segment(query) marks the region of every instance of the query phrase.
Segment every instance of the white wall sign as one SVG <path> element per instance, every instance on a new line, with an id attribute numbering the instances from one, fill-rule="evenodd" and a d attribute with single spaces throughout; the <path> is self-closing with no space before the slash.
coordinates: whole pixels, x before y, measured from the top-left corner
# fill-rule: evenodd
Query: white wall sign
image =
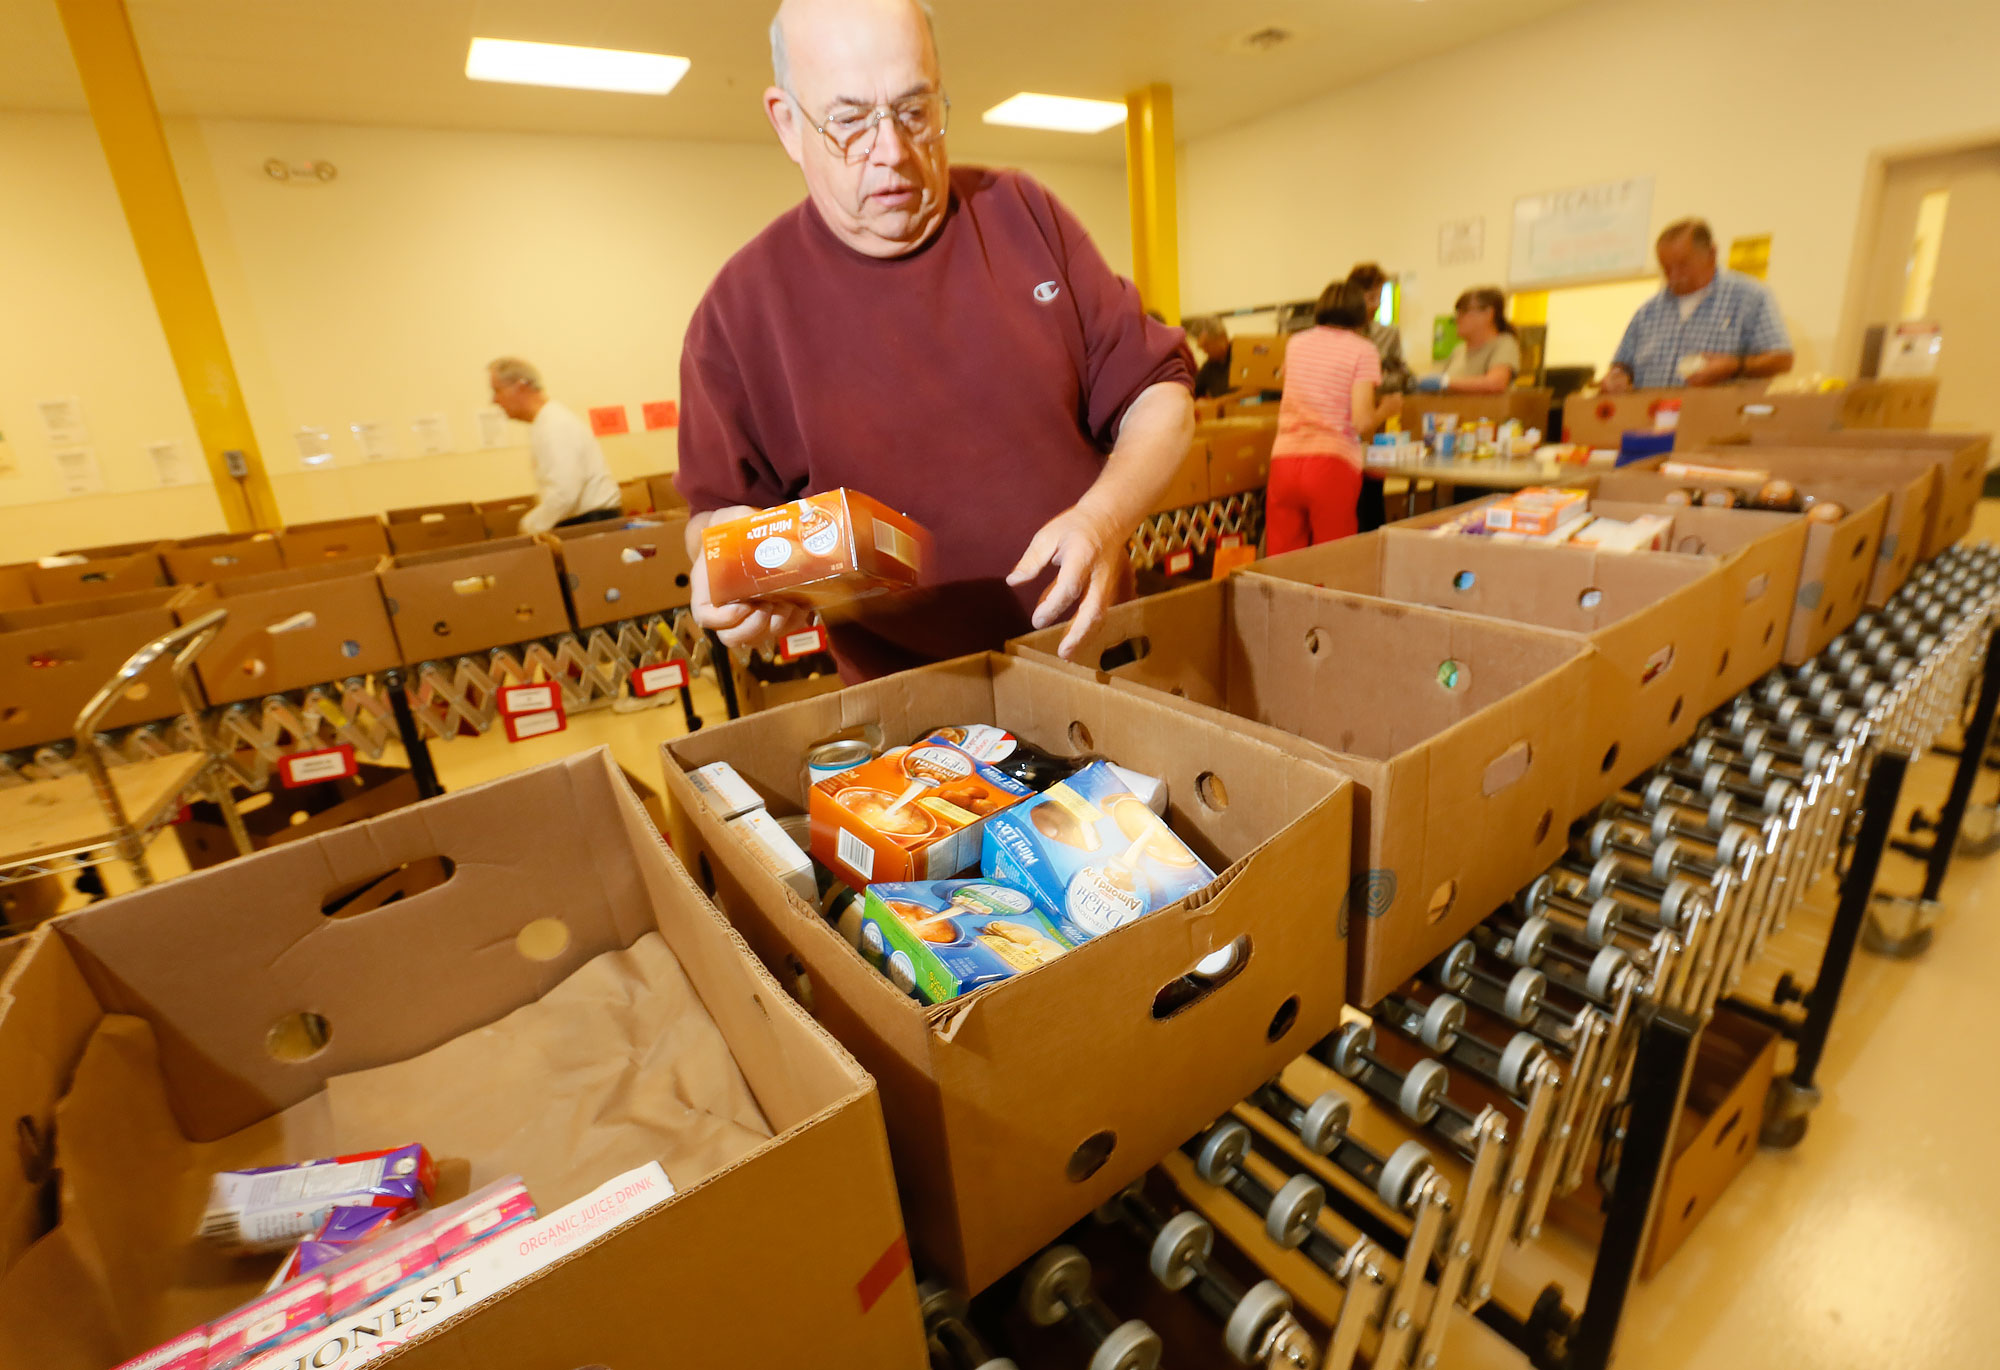
<path id="1" fill-rule="evenodd" d="M 428 456 L 448 454 L 454 450 L 453 440 L 448 418 L 443 412 L 419 416 L 412 421 L 412 429 L 418 453 Z"/>
<path id="2" fill-rule="evenodd" d="M 1470 218 L 1447 220 L 1440 225 L 1438 244 L 1438 263 L 1443 266 L 1476 263 L 1484 258 L 1484 216 L 1475 216 Z"/>
<path id="3" fill-rule="evenodd" d="M 1652 270 L 1651 206 L 1653 190 L 1652 177 L 1639 177 L 1521 198 L 1515 204 L 1509 284 L 1516 289 L 1584 280 L 1611 279 L 1643 275 Z"/>
<path id="4" fill-rule="evenodd" d="M 387 424 L 380 421 L 357 421 L 350 424 L 350 429 L 364 459 L 371 462 L 393 458 L 396 454 L 396 448 Z"/>
<path id="5" fill-rule="evenodd" d="M 74 396 L 39 400 L 37 406 L 46 439 L 51 448 L 72 449 L 87 446 L 92 442 L 81 412 L 80 401 Z"/>
<path id="6" fill-rule="evenodd" d="M 507 415 L 498 406 L 486 406 L 477 411 L 477 418 L 481 447 L 487 449 L 496 449 L 512 445 L 515 440 L 510 429 Z"/>
<path id="7" fill-rule="evenodd" d="M 56 449 L 51 455 L 58 471 L 60 488 L 65 495 L 79 495 L 103 492 L 104 483 L 94 450 L 88 446 Z"/>
<path id="8" fill-rule="evenodd" d="M 187 461 L 179 443 L 170 441 L 147 444 L 146 451 L 155 469 L 160 486 L 167 487 L 194 484 L 198 478 Z"/>
<path id="9" fill-rule="evenodd" d="M 301 465 L 309 469 L 330 466 L 333 462 L 333 452 L 330 439 L 330 433 L 306 424 L 295 431 L 294 437 Z"/>

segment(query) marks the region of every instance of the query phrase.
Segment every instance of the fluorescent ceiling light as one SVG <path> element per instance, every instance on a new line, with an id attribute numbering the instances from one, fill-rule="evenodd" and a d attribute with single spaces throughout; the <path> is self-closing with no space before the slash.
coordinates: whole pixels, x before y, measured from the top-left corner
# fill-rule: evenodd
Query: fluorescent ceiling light
<path id="1" fill-rule="evenodd" d="M 983 122 L 990 124 L 1080 133 L 1098 133 L 1126 121 L 1127 107 L 1121 102 L 1077 98 L 1022 92 L 985 111 Z"/>
<path id="2" fill-rule="evenodd" d="M 657 95 L 670 93 L 692 65 L 686 58 L 661 54 L 475 37 L 471 42 L 464 73 L 472 80 Z"/>

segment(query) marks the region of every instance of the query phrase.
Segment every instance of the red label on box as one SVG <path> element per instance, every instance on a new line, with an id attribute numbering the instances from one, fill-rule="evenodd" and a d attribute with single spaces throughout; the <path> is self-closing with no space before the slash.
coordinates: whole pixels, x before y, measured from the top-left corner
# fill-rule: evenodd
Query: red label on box
<path id="1" fill-rule="evenodd" d="M 529 738 L 552 734 L 566 729 L 566 715 L 560 706 L 552 709 L 532 713 L 508 714 L 504 719 L 508 739 L 512 742 L 518 742 Z"/>
<path id="2" fill-rule="evenodd" d="M 561 698 L 558 686 L 552 682 L 504 686 L 499 690 L 497 702 L 500 713 L 506 715 L 537 713 L 561 709 Z"/>
<path id="3" fill-rule="evenodd" d="M 633 695 L 640 697 L 649 697 L 669 690 L 684 689 L 688 684 L 687 662 L 674 661 L 636 668 L 630 675 L 630 683 Z"/>
<path id="4" fill-rule="evenodd" d="M 282 782 L 288 789 L 350 777 L 358 774 L 354 746 L 347 744 L 334 747 L 292 754 L 281 758 L 279 767 Z"/>
<path id="5" fill-rule="evenodd" d="M 589 408 L 588 414 L 593 434 L 599 436 L 625 434 L 629 432 L 629 420 L 626 408 L 623 404 Z"/>
<path id="6" fill-rule="evenodd" d="M 816 626 L 810 629 L 789 634 L 780 642 L 779 657 L 782 662 L 795 661 L 808 655 L 829 650 L 824 626 Z"/>
<path id="7" fill-rule="evenodd" d="M 1192 551 L 1184 549 L 1169 556 L 1165 564 L 1165 570 L 1168 575 L 1183 575 L 1193 567 L 1193 555 Z"/>
<path id="8" fill-rule="evenodd" d="M 642 403 L 642 413 L 644 425 L 648 431 L 678 427 L 678 405 L 676 401 L 659 401 Z"/>

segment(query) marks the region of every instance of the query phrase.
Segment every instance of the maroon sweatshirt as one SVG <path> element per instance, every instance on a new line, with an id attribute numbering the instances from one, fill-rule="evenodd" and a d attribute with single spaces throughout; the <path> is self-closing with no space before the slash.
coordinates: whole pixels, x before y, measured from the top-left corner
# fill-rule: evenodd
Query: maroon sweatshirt
<path id="1" fill-rule="evenodd" d="M 739 504 L 762 508 L 843 485 L 863 491 L 912 516 L 934 534 L 936 553 L 924 591 L 863 601 L 830 623 L 835 653 L 850 681 L 992 648 L 1030 629 L 1029 612 L 1050 577 L 1015 591 L 1003 582 L 1041 526 L 1084 494 L 1100 473 L 1126 409 L 1145 388 L 1160 381 L 1193 385 L 1193 364 L 1181 331 L 1147 319 L 1135 287 L 1112 272 L 1073 215 L 1039 184 L 1017 172 L 954 167 L 947 219 L 924 248 L 904 258 L 871 259 L 836 239 L 808 200 L 778 219 L 725 264 L 693 316 L 682 352 L 678 488 L 696 513 Z"/>

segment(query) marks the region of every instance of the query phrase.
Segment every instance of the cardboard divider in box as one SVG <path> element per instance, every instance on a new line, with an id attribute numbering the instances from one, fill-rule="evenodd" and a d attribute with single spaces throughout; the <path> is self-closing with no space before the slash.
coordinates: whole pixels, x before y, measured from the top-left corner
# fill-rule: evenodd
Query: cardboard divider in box
<path id="1" fill-rule="evenodd" d="M 400 556 L 460 546 L 485 540 L 487 536 L 485 521 L 472 503 L 462 502 L 388 510 L 386 530 L 391 552 Z"/>
<path id="2" fill-rule="evenodd" d="M 137 649 L 176 627 L 171 605 L 179 591 L 163 588 L 115 597 L 49 604 L 0 614 L 0 752 L 72 737 L 79 713 Z M 104 728 L 121 728 L 179 714 L 182 704 L 173 679 L 171 660 L 163 657 L 149 668 L 104 719 Z"/>
<path id="3" fill-rule="evenodd" d="M 1225 418 L 1196 425 L 1196 442 L 1207 446 L 1207 498 L 1212 500 L 1267 487 L 1277 428 L 1276 407 L 1271 405 L 1269 417 Z"/>
<path id="4" fill-rule="evenodd" d="M 198 585 L 281 570 L 285 564 L 275 533 L 260 532 L 248 535 L 229 533 L 182 540 L 168 544 L 162 551 L 162 560 L 173 582 L 182 585 Z"/>
<path id="5" fill-rule="evenodd" d="M 1246 573 L 1513 622 L 1562 634 L 1595 647 L 1584 705 L 1563 722 L 1576 747 L 1574 804 L 1579 814 L 1655 764 L 1691 736 L 1699 718 L 1728 699 L 1726 586 L 1714 565 L 1665 553 L 1636 555 L 1387 529 L 1258 562 Z"/>
<path id="6" fill-rule="evenodd" d="M 1347 884 L 1353 789 L 1337 771 L 1241 734 L 1233 724 L 1021 658 L 989 653 L 888 677 L 673 740 L 662 748 L 673 840 L 759 955 L 798 991 L 879 1081 L 911 1235 L 926 1262 L 964 1290 L 978 1291 L 1033 1254 L 1340 1023 L 1347 937 L 1333 913 Z M 809 745 L 847 726 L 878 724 L 885 740 L 917 740 L 939 725 L 994 723 L 1053 753 L 1097 752 L 1168 783 L 1171 827 L 1220 877 L 1206 889 L 1013 977 L 934 1007 L 907 996 L 763 865 L 692 788 L 687 772 L 727 760 L 777 814 L 803 812 L 802 757 Z M 1242 942 L 1233 973 L 1189 1004 L 1162 1008 L 1199 960 Z"/>
<path id="7" fill-rule="evenodd" d="M 787 999 L 667 851 L 602 748 L 108 901 L 39 929 L 0 979 L 0 1103 L 55 1142 L 66 1194 L 60 1226 L 42 1232 L 39 1175 L 0 1169 L 0 1364 L 101 1370 L 255 1294 L 270 1266 L 200 1253 L 192 1239 L 216 1161 L 258 1165 L 422 1141 L 437 1157 L 441 1200 L 517 1172 L 545 1217 L 648 1161 L 661 1163 L 674 1192 L 509 1287 L 472 1264 L 407 1291 L 414 1327 L 399 1314 L 396 1364 L 414 1370 L 486 1365 L 645 1365 L 742 1363 L 747 1338 L 770 1363 L 922 1368 L 925 1348 L 876 1091 L 857 1063 Z M 405 896 L 350 915 L 344 894 L 401 880 Z M 305 1343 L 308 1364 L 342 1361 L 339 1322 Z M 313 1033 L 272 1036 L 310 1013 Z"/>
<path id="8" fill-rule="evenodd" d="M 569 627 L 568 613 L 550 547 L 535 539 L 517 538 L 422 554 L 393 556 L 379 565 L 378 576 L 405 665 L 557 635 Z"/>
<path id="9" fill-rule="evenodd" d="M 1580 760 L 1576 739 L 1587 708 L 1592 653 L 1574 637 L 1240 573 L 1221 582 L 1149 597 L 1117 607 L 1083 640 L 1071 670 L 1326 762 L 1356 781 L 1353 880 L 1340 895 L 1311 894 L 1338 909 L 1351 938 L 1348 987 L 1353 1002 L 1370 1005 L 1463 935 L 1559 857 L 1580 806 L 1574 794 Z M 1059 629 L 1015 639 L 1008 650 L 1053 664 Z M 1170 747 L 1185 725 L 1167 727 Z"/>
<path id="10" fill-rule="evenodd" d="M 357 517 L 286 526 L 276 535 L 286 567 L 300 567 L 320 563 L 365 558 L 375 559 L 390 553 L 386 528 L 379 518 Z"/>
<path id="11" fill-rule="evenodd" d="M 36 603 L 47 605 L 65 601 L 120 596 L 156 589 L 171 583 L 160 555 L 169 544 L 158 541 L 71 550 L 60 554 L 64 557 L 81 556 L 84 562 L 58 566 L 34 565 L 27 570 Z"/>
<path id="12" fill-rule="evenodd" d="M 1930 528 L 1919 558 L 1928 561 L 1969 534 L 1977 505 L 1984 494 L 1992 436 L 1984 433 L 1938 433 L 1903 430 L 1842 431 L 1796 440 L 1769 434 L 1752 434 L 1749 445 L 1753 447 L 1781 446 L 1827 453 L 1921 455 L 1938 464 L 1940 483 L 1938 518 Z"/>
<path id="13" fill-rule="evenodd" d="M 607 520 L 551 530 L 545 537 L 559 559 L 563 586 L 569 595 L 571 622 L 580 629 L 684 607 L 691 602 L 691 562 L 686 545 L 687 518 L 680 516 L 656 515 L 615 521 Z"/>
<path id="14" fill-rule="evenodd" d="M 499 500 L 479 501 L 475 506 L 480 516 L 488 538 L 509 538 L 518 535 L 520 518 L 537 503 L 536 497 L 529 495 Z"/>
<path id="15" fill-rule="evenodd" d="M 1804 665 L 1856 620 L 1865 604 L 1887 518 L 1888 498 L 1881 495 L 1854 501 L 1855 492 L 1834 491 L 1846 508 L 1846 517 L 1832 524 L 1808 520 L 1804 555 L 1783 658 L 1786 665 Z M 1670 490 L 1720 483 L 1672 478 L 1650 470 L 1605 472 L 1596 484 L 1598 497 L 1613 501 L 1660 503 Z M 1730 483 L 1743 490 L 1754 491 L 1763 481 L 1750 479 Z"/>
<path id="16" fill-rule="evenodd" d="M 1663 426 L 1660 415 L 1669 410 L 1678 412 L 1672 423 L 1676 450 L 1685 450 L 1732 438 L 1770 432 L 1794 440 L 1833 430 L 1838 420 L 1840 401 L 1838 394 L 1767 394 L 1765 382 L 1711 387 L 1637 390 L 1621 394 L 1576 394 L 1565 402 L 1563 414 L 1564 440 L 1597 448 L 1617 449 L 1626 431 L 1655 431 Z"/>
<path id="17" fill-rule="evenodd" d="M 179 622 L 186 623 L 219 606 L 229 615 L 195 665 L 209 703 L 221 705 L 367 675 L 401 664 L 402 658 L 372 561 L 358 560 L 305 566 L 183 590 L 173 604 Z"/>

